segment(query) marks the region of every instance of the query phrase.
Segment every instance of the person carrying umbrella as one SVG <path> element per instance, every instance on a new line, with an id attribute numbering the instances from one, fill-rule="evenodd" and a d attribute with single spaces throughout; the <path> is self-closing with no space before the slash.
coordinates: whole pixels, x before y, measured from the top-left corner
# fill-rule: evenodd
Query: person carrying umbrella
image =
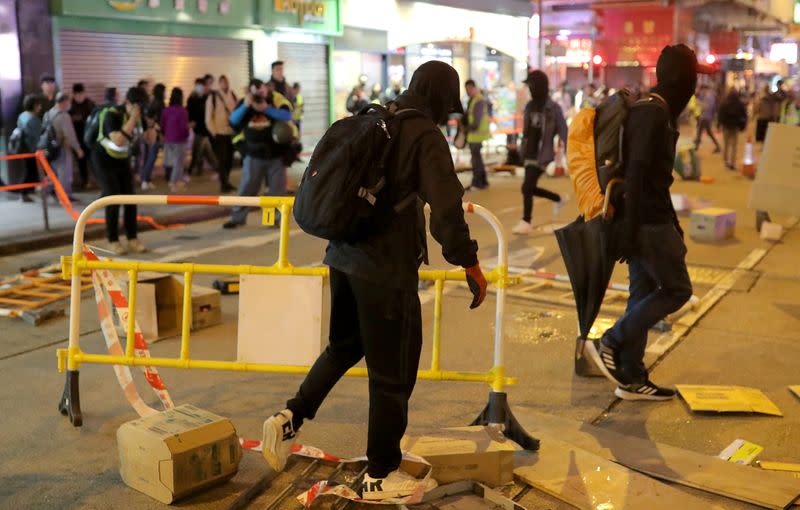
<path id="1" fill-rule="evenodd" d="M 629 263 L 630 295 L 625 313 L 601 339 L 586 343 L 586 351 L 607 378 L 617 385 L 615 393 L 619 398 L 630 400 L 668 400 L 674 398 L 675 391 L 652 383 L 643 362 L 649 329 L 665 317 L 681 308 L 692 296 L 692 287 L 685 261 L 687 250 L 683 240 L 683 233 L 671 202 L 670 187 L 673 181 L 672 171 L 678 137 L 677 119 L 694 93 L 698 71 L 708 72 L 698 64 L 695 53 L 686 45 L 665 46 L 659 57 L 656 68 L 657 84 L 649 94 L 663 98 L 668 108 L 656 101 L 631 109 L 625 124 L 623 146 L 625 177 L 625 190 L 623 221 L 619 241 L 619 253 Z"/>

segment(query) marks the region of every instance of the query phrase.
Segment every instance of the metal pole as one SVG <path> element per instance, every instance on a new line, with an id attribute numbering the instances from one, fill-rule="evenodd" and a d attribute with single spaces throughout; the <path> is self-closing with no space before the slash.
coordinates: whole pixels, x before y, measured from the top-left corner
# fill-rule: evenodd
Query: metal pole
<path id="1" fill-rule="evenodd" d="M 539 27 L 538 40 L 538 66 L 540 70 L 544 70 L 545 62 L 545 48 L 543 32 L 544 25 L 543 20 L 543 0 L 538 0 Z"/>
<path id="2" fill-rule="evenodd" d="M 594 69 L 593 57 L 595 53 L 596 27 L 592 27 L 591 34 L 591 47 L 589 64 L 588 71 L 588 82 L 592 83 L 594 79 Z"/>

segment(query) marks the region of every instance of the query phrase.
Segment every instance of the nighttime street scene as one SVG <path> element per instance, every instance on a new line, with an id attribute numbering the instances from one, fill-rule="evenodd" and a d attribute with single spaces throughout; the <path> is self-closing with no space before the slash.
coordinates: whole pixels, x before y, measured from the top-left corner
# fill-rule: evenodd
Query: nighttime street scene
<path id="1" fill-rule="evenodd" d="M 342 510 L 800 510 L 800 0 L 0 0 L 0 509 Z"/>

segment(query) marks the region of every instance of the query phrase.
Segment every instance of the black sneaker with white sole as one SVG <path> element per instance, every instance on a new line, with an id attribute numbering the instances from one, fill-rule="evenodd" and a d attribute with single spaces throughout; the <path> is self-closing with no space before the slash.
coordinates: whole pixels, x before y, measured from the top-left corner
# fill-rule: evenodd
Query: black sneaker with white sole
<path id="1" fill-rule="evenodd" d="M 611 381 L 619 386 L 624 387 L 628 385 L 626 378 L 619 364 L 619 357 L 616 350 L 603 344 L 601 340 L 595 339 L 586 342 L 584 349 L 604 375 Z"/>
<path id="2" fill-rule="evenodd" d="M 643 384 L 637 385 L 630 385 L 626 387 L 620 386 L 614 391 L 615 395 L 621 399 L 634 401 L 638 400 L 657 401 L 664 401 L 673 399 L 676 395 L 676 391 L 669 388 L 660 387 L 649 381 Z"/>

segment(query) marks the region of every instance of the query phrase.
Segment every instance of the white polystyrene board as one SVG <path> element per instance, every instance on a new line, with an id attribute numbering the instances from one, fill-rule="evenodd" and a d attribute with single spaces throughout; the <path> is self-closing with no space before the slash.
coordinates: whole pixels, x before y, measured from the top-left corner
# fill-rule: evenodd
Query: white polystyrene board
<path id="1" fill-rule="evenodd" d="M 239 314 L 237 352 L 237 360 L 241 362 L 283 365 L 312 365 L 327 343 L 329 315 L 329 294 L 327 279 L 317 276 L 249 275 L 241 275 L 239 298 Z"/>

